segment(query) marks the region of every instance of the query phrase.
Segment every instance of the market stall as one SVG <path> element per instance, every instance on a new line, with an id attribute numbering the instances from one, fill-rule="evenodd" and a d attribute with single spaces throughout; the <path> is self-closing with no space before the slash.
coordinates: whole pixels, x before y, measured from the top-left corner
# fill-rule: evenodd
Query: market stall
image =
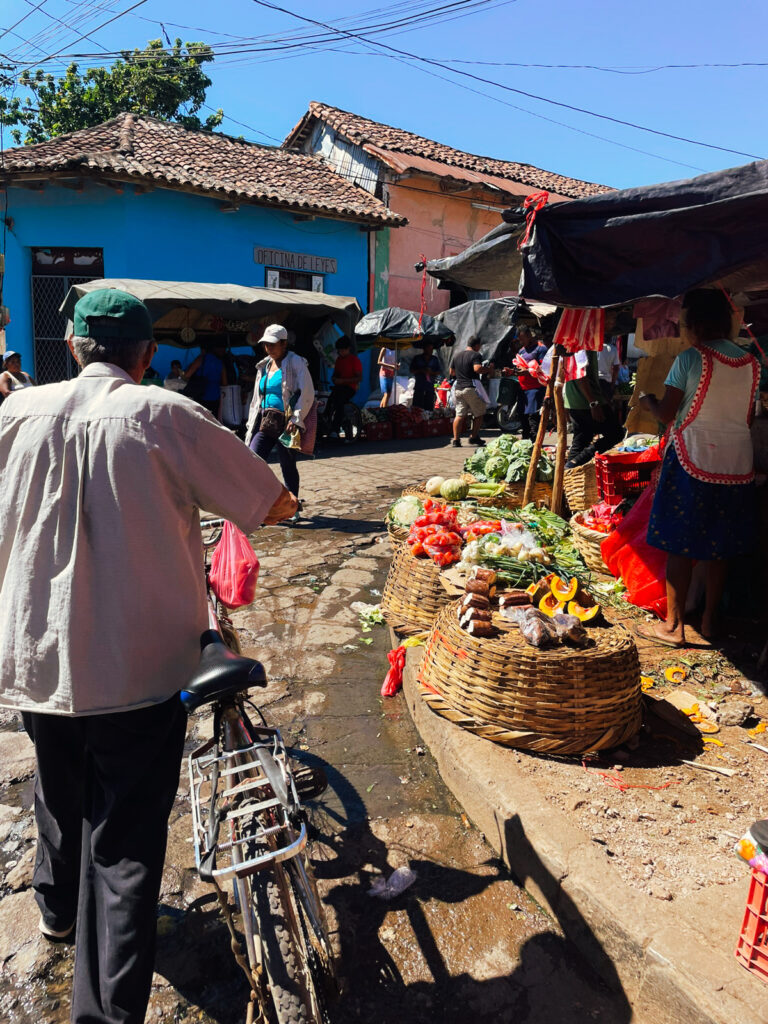
<path id="1" fill-rule="evenodd" d="M 191 358 L 207 340 L 217 337 L 236 355 L 246 356 L 245 363 L 255 363 L 254 350 L 266 326 L 275 323 L 283 325 L 294 335 L 294 350 L 307 360 L 316 386 L 320 381 L 326 346 L 330 345 L 339 332 L 351 336 L 362 313 L 355 298 L 301 290 L 271 289 L 229 284 L 106 278 L 87 281 L 72 285 L 59 311 L 70 320 L 77 300 L 89 292 L 105 288 L 119 289 L 136 296 L 146 305 L 153 319 L 155 339 L 159 344 L 185 350 Z"/>
<path id="2" fill-rule="evenodd" d="M 580 554 L 568 523 L 544 507 L 521 504 L 507 493 L 504 481 L 494 482 L 477 466 L 482 482 L 470 473 L 455 479 L 436 478 L 408 488 L 389 510 L 387 521 L 394 556 L 380 605 L 389 625 L 401 635 L 423 637 L 425 648 L 420 677 L 420 694 L 433 711 L 494 742 L 547 753 L 579 754 L 623 743 L 638 731 L 640 723 L 640 677 L 637 653 L 632 637 L 612 616 L 613 581 L 590 571 Z"/>

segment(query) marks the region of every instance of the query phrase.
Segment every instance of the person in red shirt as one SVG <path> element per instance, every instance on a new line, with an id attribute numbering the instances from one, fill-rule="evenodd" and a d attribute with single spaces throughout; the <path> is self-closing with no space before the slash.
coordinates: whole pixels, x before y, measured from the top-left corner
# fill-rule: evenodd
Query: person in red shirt
<path id="1" fill-rule="evenodd" d="M 517 413 L 521 426 L 521 438 L 533 440 L 538 428 L 538 419 L 545 392 L 545 388 L 535 376 L 522 367 L 528 365 L 538 368 L 547 352 L 546 346 L 538 340 L 530 329 L 523 327 L 518 334 L 518 339 L 521 343 L 521 347 L 515 358 L 515 364 L 519 369 L 518 380 L 521 390 L 518 402 Z"/>
<path id="2" fill-rule="evenodd" d="M 351 350 L 351 341 L 345 336 L 341 336 L 336 343 L 337 356 L 333 374 L 333 386 L 326 405 L 325 414 L 330 426 L 329 437 L 337 437 L 342 427 L 345 404 L 353 398 L 358 389 L 362 379 L 363 371 L 362 365 L 359 359 Z"/>

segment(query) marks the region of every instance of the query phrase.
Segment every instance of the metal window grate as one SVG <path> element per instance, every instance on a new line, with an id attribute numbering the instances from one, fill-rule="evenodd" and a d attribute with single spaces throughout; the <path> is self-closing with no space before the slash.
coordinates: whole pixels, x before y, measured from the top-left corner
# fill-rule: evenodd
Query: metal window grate
<path id="1" fill-rule="evenodd" d="M 34 341 L 34 376 L 38 384 L 49 383 L 72 378 L 77 375 L 77 366 L 65 343 L 66 317 L 59 313 L 59 308 L 71 286 L 96 279 L 92 276 L 78 277 L 33 274 L 31 279 Z"/>

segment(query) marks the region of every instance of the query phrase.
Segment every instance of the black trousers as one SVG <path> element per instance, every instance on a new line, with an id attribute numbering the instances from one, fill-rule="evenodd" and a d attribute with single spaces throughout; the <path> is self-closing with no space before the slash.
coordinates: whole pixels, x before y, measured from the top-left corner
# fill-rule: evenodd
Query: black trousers
<path id="1" fill-rule="evenodd" d="M 267 461 L 271 452 L 276 448 L 276 452 L 281 468 L 285 486 L 298 499 L 300 480 L 297 464 L 297 451 L 286 448 L 277 438 L 270 437 L 259 430 L 252 438 L 250 444 L 251 450 L 265 461 Z"/>
<path id="2" fill-rule="evenodd" d="M 621 440 L 623 431 L 611 406 L 602 406 L 605 418 L 601 423 L 595 421 L 590 410 L 569 409 L 568 413 L 573 424 L 573 437 L 566 464 L 567 469 L 585 464 L 594 456 L 595 452 L 605 452 Z M 598 434 L 600 439 L 593 443 L 594 439 Z"/>
<path id="3" fill-rule="evenodd" d="M 352 399 L 357 390 L 347 385 L 334 385 L 329 395 L 325 409 L 325 416 L 329 424 L 329 431 L 337 433 L 341 431 L 343 425 L 344 409 L 345 404 Z"/>
<path id="4" fill-rule="evenodd" d="M 35 812 L 38 830 L 38 846 L 33 885 L 43 918 L 51 928 L 63 931 L 76 920 L 76 952 L 71 1015 L 72 1024 L 144 1024 L 154 965 L 157 909 L 166 847 L 168 820 L 177 790 L 187 717 L 177 697 L 158 705 L 118 713 L 78 717 L 23 713 L 24 726 L 36 748 Z"/>

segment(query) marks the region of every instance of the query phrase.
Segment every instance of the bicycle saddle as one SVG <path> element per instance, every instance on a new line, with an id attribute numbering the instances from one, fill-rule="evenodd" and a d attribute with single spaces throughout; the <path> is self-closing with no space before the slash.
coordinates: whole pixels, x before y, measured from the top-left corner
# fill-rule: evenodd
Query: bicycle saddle
<path id="1" fill-rule="evenodd" d="M 267 685 L 266 673 L 262 664 L 256 660 L 235 654 L 225 644 L 221 636 L 216 630 L 208 629 L 200 637 L 201 655 L 198 669 L 186 688 L 181 691 L 180 698 L 187 712 L 191 713 L 204 703 L 213 701 L 232 693 L 256 686 L 263 687 Z"/>

